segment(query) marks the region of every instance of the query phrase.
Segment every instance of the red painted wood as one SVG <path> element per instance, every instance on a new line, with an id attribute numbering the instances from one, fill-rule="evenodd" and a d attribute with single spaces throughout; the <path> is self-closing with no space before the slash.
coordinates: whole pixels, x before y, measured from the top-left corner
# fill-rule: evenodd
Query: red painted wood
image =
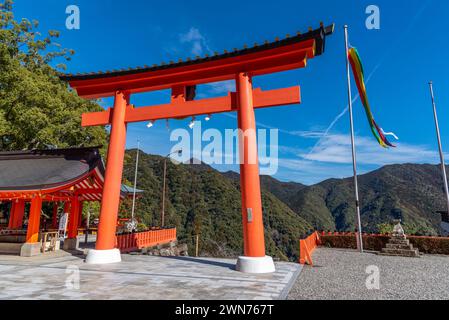
<path id="1" fill-rule="evenodd" d="M 127 107 L 125 119 L 126 123 L 134 122 L 186 117 L 235 111 L 237 111 L 237 102 L 236 93 L 230 93 L 228 96 L 222 97 L 183 102 L 177 102 L 178 100 L 169 104 L 135 108 Z M 254 108 L 263 108 L 296 104 L 301 103 L 300 86 L 295 87 L 266 91 L 258 89 L 253 90 L 254 100 Z M 111 115 L 111 109 L 101 112 L 87 113 L 82 115 L 82 126 L 86 127 L 110 124 L 112 120 Z"/>
<path id="2" fill-rule="evenodd" d="M 305 67 L 307 59 L 315 58 L 315 40 L 313 39 L 269 50 L 233 57 L 174 68 L 168 68 L 157 71 L 142 72 L 119 76 L 112 76 L 107 74 L 103 77 L 94 79 L 69 81 L 70 86 L 76 90 L 79 96 L 90 99 L 94 99 L 111 96 L 118 90 L 126 91 L 131 94 L 136 93 L 167 89 L 179 86 L 188 86 L 234 79 L 236 74 L 243 71 L 255 76 Z"/>

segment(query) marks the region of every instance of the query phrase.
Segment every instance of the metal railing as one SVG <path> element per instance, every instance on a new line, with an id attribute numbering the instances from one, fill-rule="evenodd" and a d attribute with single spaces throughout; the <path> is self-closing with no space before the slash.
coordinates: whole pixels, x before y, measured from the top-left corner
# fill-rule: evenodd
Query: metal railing
<path id="1" fill-rule="evenodd" d="M 143 248 L 151 247 L 176 241 L 177 237 L 176 232 L 176 227 L 171 229 L 151 230 L 149 231 L 134 233 L 119 235 L 116 236 L 116 247 L 123 253 L 139 250 Z"/>

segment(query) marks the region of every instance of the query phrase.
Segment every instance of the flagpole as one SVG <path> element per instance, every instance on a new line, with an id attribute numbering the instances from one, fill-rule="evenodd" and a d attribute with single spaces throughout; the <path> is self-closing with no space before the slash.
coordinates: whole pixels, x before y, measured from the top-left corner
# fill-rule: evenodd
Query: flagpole
<path id="1" fill-rule="evenodd" d="M 357 236 L 357 248 L 361 254 L 363 251 L 363 242 L 361 225 L 360 208 L 358 186 L 356 156 L 355 139 L 354 134 L 353 111 L 352 100 L 351 85 L 350 74 L 349 55 L 348 32 L 348 27 L 346 24 L 344 27 L 345 40 L 346 56 L 347 79 L 349 108 L 351 139 L 352 151 L 353 169 L 356 207 Z"/>
<path id="2" fill-rule="evenodd" d="M 439 151 L 441 163 L 442 173 L 444 182 L 444 186 L 447 199 L 448 213 L 449 211 L 449 191 L 447 177 L 446 173 L 445 162 L 442 145 L 438 119 L 435 100 L 434 96 L 433 85 L 433 81 L 429 82 L 430 91 L 432 102 L 434 116 L 436 129 L 438 143 L 439 147 Z"/>
<path id="3" fill-rule="evenodd" d="M 136 196 L 136 190 L 137 178 L 138 168 L 139 156 L 140 142 L 141 141 L 137 140 L 137 144 L 136 163 L 135 169 L 134 184 L 133 197 L 132 208 L 132 212 L 131 223 L 135 222 L 134 221 L 135 204 Z"/>

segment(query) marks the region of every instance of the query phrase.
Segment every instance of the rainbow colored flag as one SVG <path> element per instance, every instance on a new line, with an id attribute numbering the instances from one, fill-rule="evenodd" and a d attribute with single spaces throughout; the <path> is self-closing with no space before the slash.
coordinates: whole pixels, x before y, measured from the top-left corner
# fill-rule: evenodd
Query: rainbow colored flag
<path id="1" fill-rule="evenodd" d="M 366 113 L 371 130 L 374 136 L 380 145 L 385 148 L 392 147 L 396 147 L 387 140 L 386 135 L 390 135 L 397 139 L 397 136 L 393 133 L 388 133 L 384 132 L 382 128 L 378 126 L 374 119 L 370 106 L 367 95 L 364 77 L 364 72 L 360 57 L 358 52 L 356 48 L 350 48 L 348 56 L 353 73 L 359 93 L 360 97 Z"/>

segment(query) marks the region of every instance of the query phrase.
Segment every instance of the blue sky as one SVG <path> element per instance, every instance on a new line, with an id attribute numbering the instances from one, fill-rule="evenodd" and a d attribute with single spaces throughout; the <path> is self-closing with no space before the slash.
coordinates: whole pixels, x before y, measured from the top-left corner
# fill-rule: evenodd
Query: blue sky
<path id="1" fill-rule="evenodd" d="M 360 100 L 355 103 L 354 112 L 359 172 L 364 173 L 390 163 L 439 163 L 432 112 L 427 84 L 429 80 L 434 80 L 443 142 L 447 151 L 449 147 L 449 99 L 448 56 L 449 44 L 445 31 L 449 2 L 444 0 L 370 1 L 259 1 L 126 1 L 51 0 L 31 1 L 18 0 L 15 4 L 16 17 L 40 20 L 40 31 L 56 29 L 61 31 L 61 45 L 76 51 L 74 58 L 67 66 L 70 73 L 117 69 L 191 57 L 264 41 L 306 30 L 310 26 L 317 28 L 321 20 L 326 24 L 336 23 L 336 32 L 328 38 L 326 52 L 321 56 L 309 61 L 308 68 L 255 78 L 254 86 L 269 89 L 301 85 L 303 103 L 299 105 L 258 110 L 255 117 L 260 128 L 279 128 L 279 169 L 275 177 L 281 180 L 313 184 L 328 178 L 346 177 L 352 175 L 348 114 L 343 112 L 347 104 L 344 52 L 343 23 L 350 26 L 350 43 L 359 49 L 368 78 L 368 94 L 376 121 L 387 131 L 394 131 L 400 138 L 396 149 L 382 150 L 372 138 Z M 173 145 L 164 121 L 159 121 L 149 130 L 145 123 L 129 124 L 127 148 L 134 148 L 138 137 L 141 141 L 141 148 L 148 153 L 166 155 Z M 170 92 L 162 91 L 134 96 L 132 102 L 137 106 L 166 103 Z M 376 4 L 381 10 L 381 30 L 368 30 L 365 26 L 366 6 Z M 202 123 L 203 128 L 215 128 L 222 130 L 236 127 L 235 115 L 215 115 L 211 121 Z M 81 10 L 81 30 L 65 29 L 66 6 L 76 4 Z M 229 83 L 201 86 L 200 96 L 224 95 L 233 85 Z M 170 121 L 170 129 L 186 127 L 189 121 Z M 222 171 L 239 167 L 214 166 Z M 105 99 L 102 104 L 109 107 L 113 101 Z"/>

